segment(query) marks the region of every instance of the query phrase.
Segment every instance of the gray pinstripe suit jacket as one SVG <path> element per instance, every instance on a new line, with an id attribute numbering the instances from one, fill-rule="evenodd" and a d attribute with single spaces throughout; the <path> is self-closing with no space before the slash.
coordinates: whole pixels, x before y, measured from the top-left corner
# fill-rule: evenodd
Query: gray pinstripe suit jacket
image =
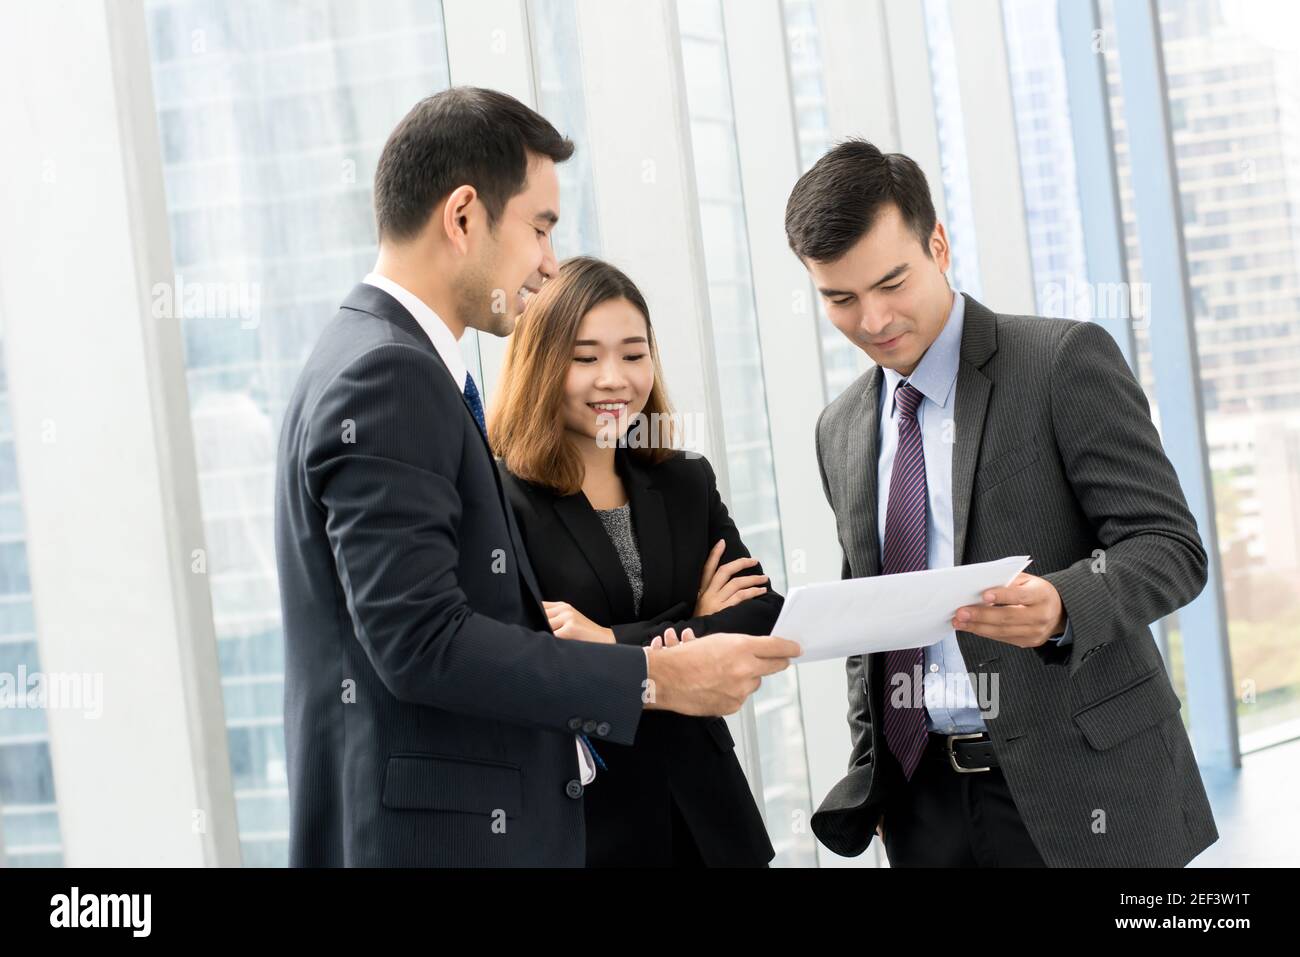
<path id="1" fill-rule="evenodd" d="M 1107 332 L 1091 322 L 997 315 L 967 296 L 956 397 L 952 488 L 955 564 L 970 564 L 1021 553 L 1034 557 L 1028 571 L 1054 583 L 1073 626 L 1073 646 L 1026 649 L 959 631 L 957 641 L 971 675 L 998 675 L 998 714 L 984 716 L 1003 772 L 1031 836 L 1048 866 L 1182 866 L 1218 836 L 1173 688 L 1147 625 L 1191 601 L 1204 586 L 1208 561 L 1173 468 L 1164 454 L 1143 393 Z M 877 522 L 878 401 L 881 370 L 871 369 L 823 411 L 815 433 L 824 491 L 836 516 L 845 578 L 880 574 Z M 848 658 L 848 714 L 852 743 L 848 774 L 833 787 L 812 818 L 814 834 L 840 855 L 857 856 L 869 845 L 887 795 L 903 781 L 881 733 L 883 654 Z"/>

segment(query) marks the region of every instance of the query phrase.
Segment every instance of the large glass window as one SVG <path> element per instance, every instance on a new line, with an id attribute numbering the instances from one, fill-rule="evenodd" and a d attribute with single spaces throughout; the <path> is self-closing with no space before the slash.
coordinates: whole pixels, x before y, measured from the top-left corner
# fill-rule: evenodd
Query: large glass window
<path id="1" fill-rule="evenodd" d="M 1088 280 L 1075 172 L 1075 161 L 1066 82 L 1055 3 L 1042 0 L 1003 0 L 1008 62 L 1018 140 L 1021 177 L 1032 261 L 1037 308 L 1040 315 L 1077 318 L 1068 305 L 1075 290 Z"/>
<path id="2" fill-rule="evenodd" d="M 1163 50 L 1197 348 L 1234 675 L 1237 681 L 1239 729 L 1243 751 L 1300 734 L 1300 513 L 1300 19 L 1292 5 L 1216 0 L 1159 0 Z"/>
<path id="3" fill-rule="evenodd" d="M 1161 0 L 1159 7 L 1165 72 L 1204 415 L 1242 751 L 1300 736 L 1300 658 L 1294 653 L 1300 634 L 1300 124 L 1300 36 L 1291 6 L 1212 0 Z M 1130 173 L 1135 159 L 1125 122 L 1111 0 L 1102 0 L 1107 68 L 1131 283 L 1142 282 Z M 1142 323 L 1134 326 L 1144 386 L 1152 390 L 1151 350 L 1158 347 Z M 1167 624 L 1170 661 L 1180 691 L 1184 651 L 1175 615 Z"/>
<path id="4" fill-rule="evenodd" d="M 1166 82 L 1197 351 L 1232 664 L 1238 702 L 1238 728 L 1243 752 L 1300 736 L 1300 623 L 1300 351 L 1300 112 L 1300 32 L 1285 27 L 1289 9 L 1272 4 L 1199 0 L 1160 0 L 1160 17 Z M 1144 155 L 1133 147 L 1125 122 L 1110 0 L 1103 1 L 1109 86 L 1131 282 L 1141 282 L 1141 260 L 1132 202 L 1131 169 Z M 1152 388 L 1151 351 L 1161 346 L 1141 323 L 1135 327 L 1144 387 Z M 1175 615 L 1169 623 L 1169 652 L 1177 686 L 1182 687 L 1183 647 Z"/>
<path id="5" fill-rule="evenodd" d="M 25 524 L 22 509 L 2 337 L 0 341 L 0 678 L 4 679 L 6 700 L 0 703 L 0 862 L 9 866 L 57 867 L 62 865 L 62 850 L 45 710 L 18 703 L 17 695 L 25 695 L 32 688 L 31 679 L 41 673 L 37 642 L 37 631 L 28 572 Z"/>
<path id="6" fill-rule="evenodd" d="M 1004 22 L 1028 231 L 1030 239 L 1037 308 L 1044 315 L 1090 320 L 1087 303 L 1099 308 L 1084 287 L 1091 283 L 1083 242 L 1070 107 L 1061 46 L 1062 38 L 1055 4 L 1026 0 L 1003 0 Z M 1103 23 L 1108 25 L 1100 36 L 1068 37 L 1070 43 L 1084 43 L 1103 60 L 1107 82 L 1128 279 L 1132 290 L 1144 289 L 1130 174 L 1128 130 L 1124 115 L 1118 56 L 1108 3 L 1102 0 Z M 1134 363 L 1158 430 L 1161 424 L 1144 312 L 1145 298 L 1130 300 L 1133 311 Z M 1172 682 L 1180 695 L 1186 698 L 1186 671 L 1177 612 L 1154 625 Z M 1183 710 L 1183 721 L 1190 726 L 1190 710 Z"/>
<path id="7" fill-rule="evenodd" d="M 784 0 L 783 5 L 791 89 L 799 147 L 800 171 L 805 173 L 831 146 L 821 35 L 814 0 Z M 865 354 L 834 327 L 826 316 L 821 296 L 813 296 L 822 356 L 824 388 L 827 402 L 835 398 L 864 372 L 870 363 Z"/>
<path id="8" fill-rule="evenodd" d="M 600 247 L 591 156 L 588 141 L 583 69 L 575 0 L 529 0 L 529 16 L 537 94 L 537 110 L 576 145 L 574 156 L 557 167 L 561 193 L 561 218 L 553 233 L 552 242 L 557 256 L 564 258 L 580 255 L 600 256 Z"/>
<path id="9" fill-rule="evenodd" d="M 1104 58 L 1109 109 L 1113 136 L 1116 174 L 1120 197 L 1120 207 L 1125 249 L 1125 264 L 1131 289 L 1145 288 L 1131 177 L 1129 130 L 1125 118 L 1118 52 L 1110 0 L 1101 0 L 1099 6 L 1103 28 L 1102 35 L 1092 41 Z M 1161 647 L 1174 686 L 1181 697 L 1186 700 L 1186 671 L 1181 632 L 1177 611 L 1157 624 Z M 1135 371 L 1146 395 L 1156 427 L 1161 429 L 1160 412 L 1152 367 L 1148 323 L 1139 318 L 1133 322 Z M 1183 709 L 1183 720 L 1191 734 L 1190 709 Z"/>
<path id="10" fill-rule="evenodd" d="M 276 5 L 248 0 L 148 0 L 146 7 L 174 262 L 173 298 L 184 336 L 213 605 L 244 864 L 277 865 L 287 862 L 287 797 L 283 735 L 283 646 L 272 537 L 274 455 L 283 409 L 302 363 L 346 292 L 372 268 L 377 252 L 371 194 L 376 161 L 389 132 L 415 102 L 449 85 L 441 5 L 437 0 L 315 1 Z"/>
<path id="11" fill-rule="evenodd" d="M 746 545 L 761 560 L 775 590 L 785 592 L 784 560 L 761 354 L 750 269 L 748 238 L 732 110 L 726 43 L 719 0 L 679 0 L 677 4 L 699 207 L 730 484 L 730 507 Z M 814 839 L 807 825 L 810 801 L 796 670 L 789 669 L 765 680 L 753 700 L 760 742 L 762 784 L 768 830 L 777 853 L 775 864 L 786 866 L 815 865 Z"/>

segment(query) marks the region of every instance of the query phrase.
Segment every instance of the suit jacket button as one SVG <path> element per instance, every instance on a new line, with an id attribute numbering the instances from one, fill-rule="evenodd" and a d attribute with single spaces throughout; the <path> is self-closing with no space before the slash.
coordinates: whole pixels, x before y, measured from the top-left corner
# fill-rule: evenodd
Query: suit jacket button
<path id="1" fill-rule="evenodd" d="M 582 727 L 583 733 L 590 734 L 596 731 L 597 727 L 597 722 L 593 720 L 588 720 L 583 723 Z"/>
<path id="2" fill-rule="evenodd" d="M 599 736 L 603 737 L 608 735 L 611 729 L 609 722 L 600 722 L 595 729 L 595 733 Z"/>
<path id="3" fill-rule="evenodd" d="M 567 782 L 565 789 L 565 793 L 569 798 L 576 799 L 582 795 L 583 791 L 583 787 L 579 780 L 574 779 Z"/>
<path id="4" fill-rule="evenodd" d="M 567 725 L 570 731 L 578 731 L 582 726 L 582 719 L 578 717 L 573 717 L 568 720 Z"/>

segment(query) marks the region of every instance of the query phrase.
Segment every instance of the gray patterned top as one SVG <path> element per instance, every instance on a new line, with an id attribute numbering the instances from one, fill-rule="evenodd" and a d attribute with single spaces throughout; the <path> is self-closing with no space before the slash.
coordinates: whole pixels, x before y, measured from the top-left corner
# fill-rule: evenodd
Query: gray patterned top
<path id="1" fill-rule="evenodd" d="M 630 503 L 617 508 L 596 511 L 618 553 L 622 565 L 632 589 L 635 613 L 639 615 L 643 589 L 642 564 L 631 518 Z"/>

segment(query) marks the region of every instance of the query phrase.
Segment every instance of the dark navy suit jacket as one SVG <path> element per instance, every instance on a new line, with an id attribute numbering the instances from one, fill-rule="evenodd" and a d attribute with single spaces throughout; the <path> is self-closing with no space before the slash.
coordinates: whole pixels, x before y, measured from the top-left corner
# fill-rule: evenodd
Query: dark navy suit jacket
<path id="1" fill-rule="evenodd" d="M 441 358 L 413 317 L 388 293 L 362 283 L 350 293 L 309 357 L 285 411 L 276 478 L 276 545 L 285 635 L 285 727 L 290 807 L 290 864 L 297 866 L 382 865 L 583 865 L 585 852 L 582 795 L 574 731 L 623 745 L 633 742 L 641 715 L 646 663 L 641 647 L 559 640 L 548 631 L 538 591 L 485 439 Z"/>

